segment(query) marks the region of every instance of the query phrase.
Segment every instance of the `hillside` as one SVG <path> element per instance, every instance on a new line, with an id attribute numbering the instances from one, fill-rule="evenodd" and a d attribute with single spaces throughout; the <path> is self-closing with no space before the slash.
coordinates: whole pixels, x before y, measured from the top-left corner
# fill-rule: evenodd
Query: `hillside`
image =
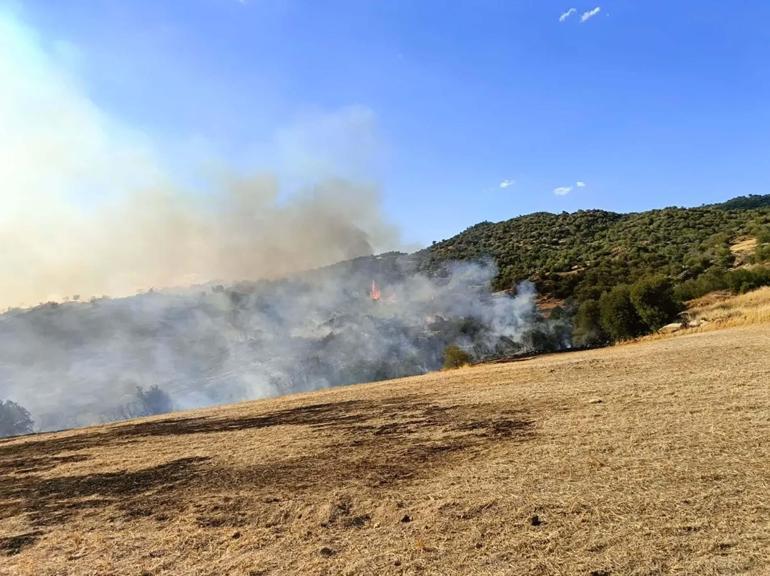
<path id="1" fill-rule="evenodd" d="M 151 291 L 126 298 L 50 303 L 0 314 L 0 436 L 64 428 L 361 382 L 416 375 L 441 368 L 447 348 L 458 345 L 473 363 L 525 354 L 602 345 L 654 332 L 677 319 L 681 302 L 719 289 L 735 293 L 770 284 L 770 196 L 752 196 L 694 209 L 671 208 L 636 214 L 617 214 L 595 210 L 558 214 L 532 214 L 497 224 L 482 223 L 425 251 L 410 255 L 395 252 L 360 258 L 274 280 Z M 628 290 L 619 285 L 636 281 Z"/>
<path id="2" fill-rule="evenodd" d="M 52 304 L 0 314 L 0 401 L 9 400 L 19 407 L 5 416 L 0 403 L 0 436 L 19 434 L 31 429 L 46 431 L 221 404 L 368 381 L 416 375 L 441 368 L 446 347 L 459 344 L 477 360 L 566 347 L 569 342 L 569 323 L 538 316 L 532 289 L 513 295 L 488 291 L 495 267 L 459 262 L 439 278 L 414 273 L 412 261 L 404 255 L 392 254 L 352 261 L 275 281 L 207 286 L 180 292 L 149 292 L 126 298 Z M 12 425 L 24 409 L 33 423 L 20 429 Z"/>
<path id="3" fill-rule="evenodd" d="M 482 222 L 449 239 L 437 243 L 419 253 L 424 269 L 436 269 L 443 261 L 488 258 L 495 260 L 500 270 L 494 285 L 499 289 L 507 289 L 524 279 L 533 280 L 544 295 L 562 299 L 572 297 L 579 301 L 598 298 L 602 292 L 617 284 L 632 282 L 645 275 L 662 273 L 678 283 L 697 278 L 707 272 L 723 271 L 742 264 L 767 261 L 770 257 L 770 195 L 735 198 L 724 203 L 692 208 L 667 208 L 637 213 L 621 214 L 599 210 L 583 210 L 573 213 L 536 213 L 496 223 Z M 753 247 L 748 257 L 730 248 L 748 237 L 759 238 L 759 248 Z"/>
<path id="4" fill-rule="evenodd" d="M 767 574 L 770 569 L 770 510 L 766 500 L 770 479 L 770 337 L 765 324 L 595 350 L 538 357 L 526 361 L 478 367 L 98 427 L 0 441 L 0 575 L 132 574 L 141 575 L 360 575 L 647 574 Z"/>

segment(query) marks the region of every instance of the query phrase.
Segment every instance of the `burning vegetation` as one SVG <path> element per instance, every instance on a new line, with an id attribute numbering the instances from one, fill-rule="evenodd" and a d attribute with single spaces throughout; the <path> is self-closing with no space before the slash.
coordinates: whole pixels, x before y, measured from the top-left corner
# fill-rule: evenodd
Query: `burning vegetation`
<path id="1" fill-rule="evenodd" d="M 472 361 L 569 346 L 569 323 L 541 318 L 536 308 L 534 288 L 525 282 L 512 294 L 491 292 L 490 284 L 497 271 L 492 264 L 450 263 L 431 276 L 416 272 L 413 258 L 395 252 L 384 256 L 362 258 L 277 281 L 203 286 L 183 292 L 154 292 L 121 299 L 46 305 L 0 315 L 0 398 L 11 398 L 29 409 L 40 430 L 56 429 L 141 415 L 311 390 L 333 386 L 419 374 L 442 368 L 447 346 L 456 346 Z"/>
<path id="2" fill-rule="evenodd" d="M 370 298 L 374 301 L 379 301 L 381 298 L 381 292 L 378 286 L 377 285 L 376 281 L 373 280 L 371 285 L 370 294 Z"/>

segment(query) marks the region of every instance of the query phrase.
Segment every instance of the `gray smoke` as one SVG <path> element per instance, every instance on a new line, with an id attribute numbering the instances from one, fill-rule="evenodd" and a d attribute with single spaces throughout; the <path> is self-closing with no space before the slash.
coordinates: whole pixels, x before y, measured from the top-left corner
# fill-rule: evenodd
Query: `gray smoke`
<path id="1" fill-rule="evenodd" d="M 490 292 L 489 285 L 497 270 L 490 264 L 452 263 L 431 277 L 416 272 L 414 258 L 396 254 L 359 259 L 281 280 L 255 282 L 229 286 L 209 285 L 182 291 L 153 292 L 127 298 L 45 305 L 0 315 L 0 398 L 10 398 L 28 408 L 41 430 L 90 424 L 125 417 L 139 387 L 149 389 L 156 386 L 170 396 L 175 408 L 184 409 L 310 390 L 344 384 L 423 373 L 441 367 L 443 350 L 449 344 L 458 344 L 478 359 L 567 345 L 568 335 L 560 324 L 544 321 L 537 313 L 532 285 L 521 284 L 515 296 Z M 372 300 L 372 281 L 381 293 L 379 300 Z"/>
<path id="2" fill-rule="evenodd" d="M 300 271 L 401 246 L 398 233 L 381 211 L 377 186 L 376 172 L 378 143 L 375 114 L 362 105 L 312 113 L 254 141 L 267 141 L 235 162 L 213 142 L 183 139 L 166 150 L 150 134 L 125 123 L 95 102 L 75 69 L 52 47 L 56 39 L 44 38 L 10 14 L 0 11 L 0 187 L 0 239 L 1 307 L 45 304 L 0 314 L 0 400 L 9 399 L 28 407 L 41 430 L 83 425 L 175 407 L 188 408 L 422 372 L 440 367 L 443 347 L 456 342 L 478 358 L 559 345 L 565 338 L 554 326 L 537 318 L 531 287 L 523 286 L 516 297 L 490 294 L 489 281 L 496 274 L 492 265 L 453 265 L 431 277 L 417 273 L 414 260 L 402 255 L 361 259 L 308 273 Z M 375 302 L 368 294 L 373 280 L 382 286 L 382 297 Z M 127 296 L 154 287 L 166 290 L 110 300 L 93 295 Z M 214 279 L 223 284 L 171 291 Z"/>
<path id="3" fill-rule="evenodd" d="M 398 232 L 382 214 L 377 186 L 377 142 L 376 115 L 366 107 L 353 105 L 282 119 L 273 132 L 256 134 L 248 152 L 237 153 L 203 137 L 179 136 L 179 140 L 158 139 L 116 116 L 94 99 L 72 64 L 54 49 L 56 39 L 44 38 L 0 7 L 0 250 L 0 310 L 13 305 L 26 307 L 74 296 L 127 296 L 152 287 L 186 286 L 215 279 L 225 282 L 281 276 L 310 268 L 400 247 Z"/>

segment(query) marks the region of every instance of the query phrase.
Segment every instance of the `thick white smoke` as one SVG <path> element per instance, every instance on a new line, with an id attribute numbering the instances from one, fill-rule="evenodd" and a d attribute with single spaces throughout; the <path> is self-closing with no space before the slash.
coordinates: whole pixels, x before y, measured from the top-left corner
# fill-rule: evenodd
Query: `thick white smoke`
<path id="1" fill-rule="evenodd" d="M 0 400 L 10 399 L 29 408 L 40 429 L 52 429 L 110 420 L 132 414 L 125 407 L 136 399 L 136 387 L 159 387 L 177 408 L 187 408 L 416 373 L 439 368 L 445 345 L 458 343 L 478 358 L 564 343 L 559 327 L 538 320 L 531 288 L 522 285 L 516 298 L 489 292 L 495 268 L 485 264 L 455 264 L 431 277 L 417 273 L 413 259 L 397 255 L 359 260 L 307 273 L 298 272 L 398 247 L 398 235 L 380 212 L 376 187 L 355 183 L 370 180 L 367 157 L 377 148 L 372 113 L 362 106 L 307 116 L 276 133 L 274 170 L 229 170 L 210 157 L 202 163 L 219 165 L 216 176 L 205 179 L 171 169 L 151 137 L 126 126 L 97 105 L 60 56 L 15 19 L 0 13 L 0 306 L 14 308 L 0 316 Z M 281 191 L 277 175 L 289 166 L 302 184 L 290 195 Z M 372 280 L 381 284 L 382 297 L 374 302 L 368 294 Z M 154 292 L 116 299 L 153 288 Z"/>
<path id="2" fill-rule="evenodd" d="M 162 388 L 177 408 L 189 408 L 377 379 L 416 374 L 441 367 L 443 350 L 449 344 L 459 344 L 478 359 L 541 347 L 558 348 L 565 344 L 564 327 L 538 319 L 532 286 L 522 284 L 516 296 L 488 291 L 496 271 L 492 265 L 454 263 L 432 278 L 415 272 L 410 257 L 393 254 L 374 258 L 364 258 L 283 280 L 231 286 L 203 286 L 184 292 L 151 293 L 122 299 L 45 306 L 0 315 L 0 398 L 10 398 L 29 408 L 41 429 L 82 425 L 123 416 L 121 409 L 132 401 L 137 386 Z M 372 300 L 370 293 L 372 280 L 381 288 L 380 300 Z"/>

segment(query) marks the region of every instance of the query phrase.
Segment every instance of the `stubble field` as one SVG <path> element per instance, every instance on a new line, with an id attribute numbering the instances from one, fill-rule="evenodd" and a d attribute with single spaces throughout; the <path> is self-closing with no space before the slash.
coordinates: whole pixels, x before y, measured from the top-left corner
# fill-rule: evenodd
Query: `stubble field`
<path id="1" fill-rule="evenodd" d="M 0 442 L 0 574 L 271 575 L 451 575 L 580 574 L 588 576 L 678 574 L 770 574 L 770 325 L 759 324 L 585 352 L 567 353 L 308 394 Z"/>

